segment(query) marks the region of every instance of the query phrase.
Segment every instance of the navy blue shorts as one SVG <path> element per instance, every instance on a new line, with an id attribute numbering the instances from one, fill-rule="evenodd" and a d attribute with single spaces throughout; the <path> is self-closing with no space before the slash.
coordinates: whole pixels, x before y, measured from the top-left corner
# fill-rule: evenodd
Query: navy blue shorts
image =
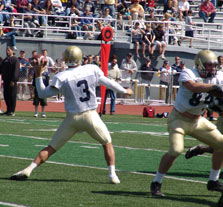
<path id="1" fill-rule="evenodd" d="M 192 31 L 185 31 L 185 36 L 190 37 L 194 37 L 194 32 Z"/>

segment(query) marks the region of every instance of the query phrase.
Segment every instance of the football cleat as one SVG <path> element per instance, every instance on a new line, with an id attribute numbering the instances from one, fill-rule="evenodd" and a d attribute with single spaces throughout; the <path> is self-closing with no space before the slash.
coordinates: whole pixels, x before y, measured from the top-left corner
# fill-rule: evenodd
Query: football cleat
<path id="1" fill-rule="evenodd" d="M 157 196 L 161 197 L 165 196 L 161 191 L 161 186 L 162 184 L 158 182 L 152 182 L 150 188 L 151 192 L 153 196 Z"/>
<path id="2" fill-rule="evenodd" d="M 112 184 L 119 184 L 120 182 L 119 178 L 117 177 L 119 176 L 109 176 L 109 182 Z"/>
<path id="3" fill-rule="evenodd" d="M 210 192 L 211 191 L 223 192 L 223 184 L 217 180 L 218 181 L 209 180 L 207 184 L 207 188 Z"/>
<path id="4" fill-rule="evenodd" d="M 185 158 L 188 159 L 192 158 L 194 156 L 200 155 L 204 153 L 201 149 L 201 146 L 199 145 L 192 147 L 188 149 L 185 155 Z"/>
<path id="5" fill-rule="evenodd" d="M 16 173 L 9 178 L 12 180 L 23 181 L 27 180 L 30 175 L 29 173 L 24 170 L 20 171 Z"/>

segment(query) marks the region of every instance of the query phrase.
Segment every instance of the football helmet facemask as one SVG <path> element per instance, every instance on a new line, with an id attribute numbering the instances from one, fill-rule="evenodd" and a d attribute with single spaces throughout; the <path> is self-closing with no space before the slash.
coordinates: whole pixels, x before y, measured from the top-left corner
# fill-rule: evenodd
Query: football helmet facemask
<path id="1" fill-rule="evenodd" d="M 209 50 L 202 50 L 196 55 L 195 60 L 195 64 L 196 68 L 201 76 L 201 77 L 206 78 L 214 77 L 216 74 L 216 67 L 218 63 L 218 61 L 217 57 L 215 53 Z"/>
<path id="2" fill-rule="evenodd" d="M 65 50 L 63 55 L 65 63 L 69 66 L 76 66 L 81 64 L 82 60 L 82 52 L 80 48 L 75 46 L 70 46 L 72 47 L 69 47 Z"/>

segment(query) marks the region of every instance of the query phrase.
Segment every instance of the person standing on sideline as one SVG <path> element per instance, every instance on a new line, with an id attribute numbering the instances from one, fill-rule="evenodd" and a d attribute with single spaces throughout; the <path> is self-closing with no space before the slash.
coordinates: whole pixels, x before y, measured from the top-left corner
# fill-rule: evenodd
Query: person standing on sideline
<path id="1" fill-rule="evenodd" d="M 106 126 L 100 118 L 96 110 L 98 105 L 95 90 L 96 85 L 101 84 L 118 92 L 132 95 L 133 93 L 131 89 L 125 89 L 116 82 L 105 77 L 102 71 L 98 66 L 91 64 L 81 65 L 82 59 L 82 52 L 80 48 L 75 46 L 71 46 L 66 49 L 64 53 L 64 59 L 68 67 L 68 69 L 55 75 L 49 86 L 45 88 L 41 75 L 46 62 L 42 62 L 38 59 L 34 65 L 36 77 L 36 87 L 40 98 L 45 98 L 54 96 L 61 92 L 65 98 L 64 104 L 65 102 L 66 117 L 57 130 L 48 146 L 41 150 L 35 159 L 28 167 L 23 170 L 18 172 L 11 177 L 12 180 L 26 180 L 31 174 L 34 169 L 43 163 L 58 150 L 74 135 L 78 132 L 83 131 L 87 132 L 90 136 L 102 144 L 104 151 L 104 155 L 108 166 L 109 174 L 109 182 L 115 184 L 121 183 L 115 171 L 115 155 L 110 134 Z"/>
<path id="2" fill-rule="evenodd" d="M 202 142 L 214 148 L 212 160 L 212 167 L 207 185 L 207 189 L 210 191 L 214 191 L 223 192 L 223 184 L 218 181 L 221 167 L 223 162 L 223 136 L 214 124 L 209 121 L 205 118 L 201 116 L 202 112 L 208 107 L 208 100 L 210 100 L 210 95 L 207 93 L 213 90 L 222 92 L 221 87 L 217 84 L 223 82 L 223 76 L 222 72 L 217 72 L 216 67 L 218 63 L 216 54 L 209 50 L 202 50 L 195 57 L 195 69 L 184 69 L 181 73 L 179 80 L 180 87 L 176 99 L 173 110 L 168 118 L 168 126 L 170 145 L 169 151 L 162 156 L 160 163 L 159 168 L 153 181 L 150 187 L 152 195 L 157 196 L 165 196 L 161 191 L 162 182 L 165 175 L 174 163 L 175 159 L 184 151 L 184 138 L 186 135 L 190 135 Z"/>
<path id="3" fill-rule="evenodd" d="M 5 112 L 1 115 L 15 116 L 16 99 L 17 91 L 17 82 L 19 78 L 19 72 L 20 64 L 18 58 L 17 59 L 14 55 L 14 53 L 11 47 L 7 47 L 6 49 L 6 53 L 7 57 L 3 60 L 0 66 L 0 73 L 2 74 L 3 86 L 3 92 L 4 98 L 7 108 L 6 112 Z"/>
<path id="4" fill-rule="evenodd" d="M 113 55 L 111 59 L 111 63 L 109 63 L 108 68 L 108 72 L 107 77 L 112 80 L 119 82 L 121 81 L 121 74 L 119 69 L 118 66 L 117 61 L 118 63 L 117 56 L 115 55 Z M 113 115 L 115 112 L 115 106 L 116 94 L 112 89 L 106 88 L 104 103 L 103 110 L 103 114 L 106 114 L 106 100 L 108 95 L 110 95 L 111 102 L 110 105 L 110 115 Z"/>
<path id="5" fill-rule="evenodd" d="M 33 81 L 34 93 L 33 105 L 35 106 L 35 110 L 34 117 L 38 117 L 38 107 L 40 103 L 41 107 L 41 116 L 42 118 L 46 118 L 45 111 L 45 106 L 47 106 L 47 100 L 48 99 L 44 98 L 45 99 L 39 98 L 37 90 L 35 86 L 35 75 L 34 73 Z M 42 75 L 43 83 L 45 86 L 46 88 L 49 84 L 49 79 L 48 72 L 44 71 L 43 71 L 41 75 Z"/>
<path id="6" fill-rule="evenodd" d="M 140 69 L 143 72 L 139 73 L 141 74 L 141 83 L 146 84 L 147 84 L 145 91 L 146 89 L 146 98 L 148 102 L 150 99 L 150 84 L 153 78 L 155 70 L 156 71 L 157 71 L 159 70 L 155 68 L 151 65 L 151 61 L 148 57 L 146 60 L 146 63 L 142 65 Z"/>

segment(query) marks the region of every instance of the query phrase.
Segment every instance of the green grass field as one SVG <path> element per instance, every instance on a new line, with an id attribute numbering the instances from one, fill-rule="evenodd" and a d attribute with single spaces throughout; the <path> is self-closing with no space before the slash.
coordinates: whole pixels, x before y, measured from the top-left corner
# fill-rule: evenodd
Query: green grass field
<path id="1" fill-rule="evenodd" d="M 155 198 L 151 196 L 149 188 L 159 164 L 160 158 L 168 149 L 169 144 L 167 130 L 166 119 L 158 119 L 144 118 L 140 116 L 118 115 L 113 116 L 107 115 L 102 117 L 111 133 L 116 154 L 116 165 L 117 173 L 121 181 L 118 185 L 108 184 L 107 167 L 104 159 L 102 147 L 85 133 L 79 133 L 74 137 L 61 149 L 44 164 L 38 168 L 34 170 L 28 181 L 12 181 L 8 179 L 11 175 L 27 166 L 42 148 L 48 144 L 50 139 L 65 115 L 64 113 L 47 113 L 47 119 L 34 118 L 32 112 L 17 112 L 15 117 L 0 116 L 0 206 L 11 206 L 20 207 L 24 206 L 41 207 L 108 207 L 112 206 L 123 207 L 192 207 L 215 206 L 221 193 L 207 191 L 206 185 L 211 167 L 211 158 L 209 154 L 188 160 L 184 159 L 184 154 L 179 157 L 167 175 L 163 182 L 162 191 L 166 196 L 163 198 Z M 198 144 L 198 141 L 190 137 L 185 137 L 185 150 L 189 147 Z"/>

